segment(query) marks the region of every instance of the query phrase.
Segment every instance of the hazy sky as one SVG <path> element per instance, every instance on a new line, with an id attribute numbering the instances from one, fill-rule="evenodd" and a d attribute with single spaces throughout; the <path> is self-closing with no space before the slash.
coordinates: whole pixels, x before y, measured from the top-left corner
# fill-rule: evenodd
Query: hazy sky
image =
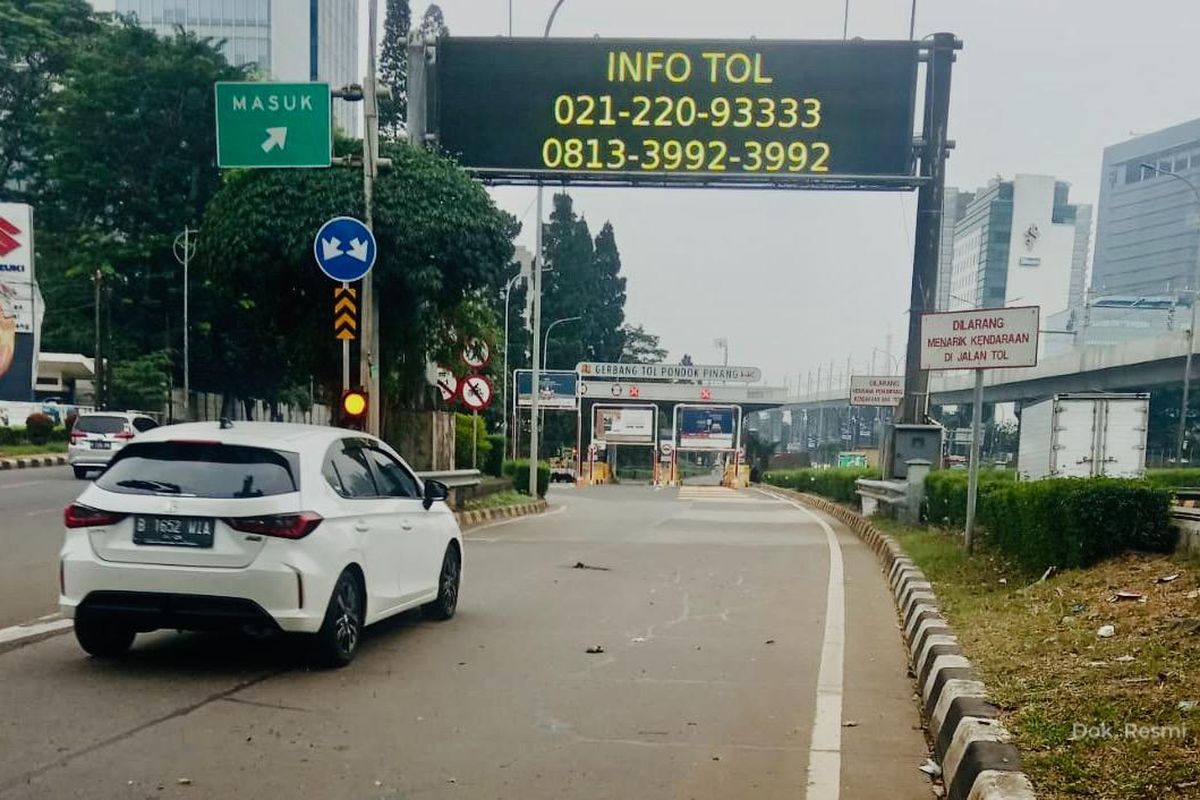
<path id="1" fill-rule="evenodd" d="M 731 363 L 761 366 L 768 381 L 779 384 L 833 361 L 841 373 L 849 356 L 857 373 L 869 367 L 872 346 L 882 348 L 890 330 L 894 355 L 904 352 L 916 193 L 836 193 L 828 192 L 571 188 L 576 206 L 596 231 L 606 219 L 614 223 L 628 285 L 627 318 L 660 335 L 674 360 L 687 351 L 699 363 L 720 363 L 713 337 L 729 338 Z M 1096 203 L 1102 147 L 1126 138 L 1200 116 L 1200 51 L 1195 36 L 1200 27 L 1200 3 L 1189 0 L 918 0 L 916 36 L 947 30 L 965 41 L 953 75 L 950 135 L 958 144 L 949 161 L 949 184 L 971 189 L 1019 172 L 1051 174 L 1072 183 L 1072 202 Z M 554 35 L 740 38 L 842 38 L 843 0 L 566 0 L 555 22 Z M 850 0 L 850 37 L 907 38 L 911 0 Z M 507 33 L 509 0 L 440 0 L 452 35 L 499 35 Z M 540 36 L 554 0 L 513 0 L 514 35 Z M 533 247 L 533 188 L 493 189 L 495 200 L 526 223 L 521 242 Z M 424 0 L 413 0 L 414 20 L 424 9 Z"/>

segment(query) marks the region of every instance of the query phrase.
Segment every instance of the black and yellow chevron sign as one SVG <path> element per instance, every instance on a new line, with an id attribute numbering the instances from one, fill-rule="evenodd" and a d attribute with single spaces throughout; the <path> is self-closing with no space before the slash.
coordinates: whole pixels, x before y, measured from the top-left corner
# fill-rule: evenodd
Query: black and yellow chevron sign
<path id="1" fill-rule="evenodd" d="M 334 288 L 334 305 L 333 326 L 336 339 L 346 341 L 355 340 L 358 319 L 357 290 L 353 288 L 344 286 L 339 286 Z"/>

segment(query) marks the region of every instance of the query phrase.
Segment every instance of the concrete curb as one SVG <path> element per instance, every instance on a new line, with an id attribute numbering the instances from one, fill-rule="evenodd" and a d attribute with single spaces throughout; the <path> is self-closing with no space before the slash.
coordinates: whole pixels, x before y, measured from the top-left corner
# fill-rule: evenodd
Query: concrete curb
<path id="1" fill-rule="evenodd" d="M 510 506 L 456 512 L 455 517 L 461 527 L 466 528 L 472 527 L 495 520 L 519 517 L 544 512 L 547 507 L 547 502 L 543 498 L 533 502 Z"/>
<path id="2" fill-rule="evenodd" d="M 947 620 L 939 612 L 937 598 L 929 581 L 893 538 L 879 531 L 866 518 L 845 507 L 818 496 L 772 487 L 842 521 L 873 549 L 881 561 L 894 597 L 932 742 L 935 759 L 940 763 L 948 800 L 1035 800 L 1032 784 L 1020 769 L 1018 752 L 998 718 L 998 709 L 989 701 L 983 683 L 978 680 Z"/>
<path id="3" fill-rule="evenodd" d="M 12 458 L 0 458 L 0 470 L 22 469 L 27 468 L 62 466 L 68 464 L 66 455 L 45 455 L 43 456 L 27 456 Z"/>

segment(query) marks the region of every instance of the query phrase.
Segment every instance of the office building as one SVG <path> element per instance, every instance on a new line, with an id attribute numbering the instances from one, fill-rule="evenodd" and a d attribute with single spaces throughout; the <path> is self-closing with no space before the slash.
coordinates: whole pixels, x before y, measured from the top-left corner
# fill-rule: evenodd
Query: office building
<path id="1" fill-rule="evenodd" d="M 358 62 L 358 0 L 91 0 L 95 10 L 130 16 L 143 26 L 161 35 L 170 35 L 179 28 L 220 42 L 224 55 L 234 66 L 254 65 L 259 73 L 274 80 L 295 82 L 324 81 L 334 87 L 360 82 Z M 359 136 L 361 129 L 361 103 L 335 101 L 333 105 L 335 124 L 351 137 Z"/>
<path id="2" fill-rule="evenodd" d="M 939 259 L 938 281 L 935 308 L 940 311 L 950 310 L 951 283 L 953 260 L 954 230 L 957 223 L 962 217 L 968 204 L 973 200 L 974 194 L 949 186 L 945 188 Z"/>
<path id="3" fill-rule="evenodd" d="M 1195 278 L 1200 240 L 1200 202 L 1188 182 L 1200 188 L 1200 118 L 1116 144 L 1104 149 L 1098 210 L 1092 289 L 1096 295 L 1174 295 L 1200 287 Z"/>
<path id="4" fill-rule="evenodd" d="M 953 310 L 1010 305 L 1032 305 L 1041 307 L 1043 318 L 1083 302 L 1091 224 L 1091 206 L 1069 204 L 1069 185 L 1050 176 L 1018 175 L 1011 180 L 997 178 L 962 202 L 955 222 L 950 257 L 949 289 L 945 309 Z"/>

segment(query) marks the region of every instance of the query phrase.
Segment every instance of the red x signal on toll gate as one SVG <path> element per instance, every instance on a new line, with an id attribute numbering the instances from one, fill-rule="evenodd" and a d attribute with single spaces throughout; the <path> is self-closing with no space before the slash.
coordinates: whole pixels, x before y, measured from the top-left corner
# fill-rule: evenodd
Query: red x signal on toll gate
<path id="1" fill-rule="evenodd" d="M 710 388 L 702 388 L 700 391 L 700 399 L 705 401 L 712 400 L 712 393 Z"/>
<path id="2" fill-rule="evenodd" d="M 640 394 L 640 389 L 635 385 L 629 387 L 628 393 L 630 398 L 638 398 Z"/>

